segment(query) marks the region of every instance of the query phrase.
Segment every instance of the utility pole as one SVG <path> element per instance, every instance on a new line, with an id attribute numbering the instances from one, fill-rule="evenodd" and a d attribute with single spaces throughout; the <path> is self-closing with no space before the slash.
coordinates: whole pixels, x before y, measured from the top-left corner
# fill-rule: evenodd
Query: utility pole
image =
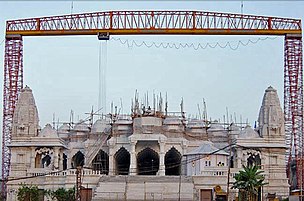
<path id="1" fill-rule="evenodd" d="M 180 173 L 179 180 L 179 188 L 178 191 L 179 189 L 178 194 L 178 201 L 181 201 L 181 175 Z"/>
<path id="2" fill-rule="evenodd" d="M 232 147 L 231 140 L 228 139 L 228 143 L 230 143 L 229 146 L 230 144 L 229 149 L 229 153 L 228 166 L 227 185 L 227 200 L 229 200 L 229 192 L 230 188 L 229 190 L 230 182 L 230 170 L 231 166 L 230 168 L 231 164 L 231 151 Z"/>
<path id="3" fill-rule="evenodd" d="M 80 166 L 79 165 L 76 169 L 76 201 L 81 201 L 81 177 L 82 167 Z"/>

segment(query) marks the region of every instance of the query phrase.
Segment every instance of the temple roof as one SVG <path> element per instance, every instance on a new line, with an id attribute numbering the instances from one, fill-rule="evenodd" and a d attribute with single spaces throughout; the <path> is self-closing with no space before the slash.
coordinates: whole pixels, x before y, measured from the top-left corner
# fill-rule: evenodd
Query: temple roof
<path id="1" fill-rule="evenodd" d="M 241 131 L 239 135 L 239 138 L 260 138 L 259 134 L 253 129 L 248 125 L 247 125 L 244 130 Z"/>
<path id="2" fill-rule="evenodd" d="M 197 148 L 185 154 L 186 155 L 211 155 L 209 154 L 216 155 L 229 155 L 228 153 L 223 150 L 220 150 L 216 147 L 215 147 L 213 143 L 209 141 L 202 141 L 202 144 Z"/>
<path id="3" fill-rule="evenodd" d="M 107 120 L 105 119 L 100 119 L 96 120 L 94 124 L 92 126 L 92 131 L 93 133 L 97 133 L 108 132 L 111 127 L 111 126 Z"/>
<path id="4" fill-rule="evenodd" d="M 86 124 L 84 120 L 79 120 L 79 122 L 75 124 L 74 128 L 73 129 L 74 131 L 78 131 L 87 132 L 89 131 L 89 125 L 87 123 Z"/>
<path id="5" fill-rule="evenodd" d="M 38 135 L 38 137 L 43 137 L 54 138 L 58 138 L 57 131 L 55 129 L 54 130 L 50 124 L 46 124 L 46 125 L 41 131 Z"/>

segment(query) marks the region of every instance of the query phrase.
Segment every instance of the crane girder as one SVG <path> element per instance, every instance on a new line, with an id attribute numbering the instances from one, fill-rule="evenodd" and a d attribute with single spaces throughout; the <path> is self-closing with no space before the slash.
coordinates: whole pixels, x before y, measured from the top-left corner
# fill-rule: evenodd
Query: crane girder
<path id="1" fill-rule="evenodd" d="M 165 34 L 176 35 L 180 34 L 209 35 L 274 35 L 297 34 L 301 34 L 301 19 L 293 19 L 273 17 L 246 15 L 196 11 L 110 11 L 108 12 L 100 12 L 80 14 L 75 14 L 58 16 L 13 20 L 7 21 L 6 28 L 6 36 L 9 37 L 15 35 L 30 36 L 73 35 L 96 35 L 100 32 L 106 32 L 112 35 L 125 35 L 148 34 Z"/>

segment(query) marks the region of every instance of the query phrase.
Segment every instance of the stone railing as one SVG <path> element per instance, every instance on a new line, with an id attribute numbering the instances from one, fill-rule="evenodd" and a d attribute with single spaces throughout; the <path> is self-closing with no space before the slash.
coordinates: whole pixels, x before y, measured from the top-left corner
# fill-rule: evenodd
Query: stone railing
<path id="1" fill-rule="evenodd" d="M 203 169 L 200 173 L 201 176 L 227 176 L 228 172 L 228 167 L 221 167 L 223 166 L 219 167 L 218 166 L 216 167 L 204 167 L 204 171 Z"/>
<path id="2" fill-rule="evenodd" d="M 76 169 L 73 169 L 61 171 L 54 171 L 47 169 L 35 168 L 37 169 L 31 169 L 27 171 L 27 176 L 37 176 L 41 175 L 52 176 L 65 176 L 76 175 Z M 87 169 L 83 169 L 81 174 L 85 176 L 93 175 L 103 175 L 102 172 L 103 171 Z"/>
<path id="3" fill-rule="evenodd" d="M 226 166 L 224 167 L 205 167 L 200 173 L 201 176 L 226 176 L 227 178 L 228 172 L 228 167 Z M 234 176 L 243 168 L 230 168 L 230 178 L 232 178 L 233 180 Z"/>
<path id="4" fill-rule="evenodd" d="M 143 198 L 142 199 L 147 201 L 162 200 L 176 200 L 180 199 L 190 201 L 194 200 L 194 194 L 192 193 L 187 193 L 183 192 L 179 194 L 180 193 L 170 193 L 152 192 L 141 192 L 143 193 L 138 196 Z M 119 201 L 124 200 L 130 197 L 130 195 L 125 193 L 126 192 L 99 192 L 95 193 L 98 194 L 98 198 L 101 198 L 102 200 L 111 201 Z"/>

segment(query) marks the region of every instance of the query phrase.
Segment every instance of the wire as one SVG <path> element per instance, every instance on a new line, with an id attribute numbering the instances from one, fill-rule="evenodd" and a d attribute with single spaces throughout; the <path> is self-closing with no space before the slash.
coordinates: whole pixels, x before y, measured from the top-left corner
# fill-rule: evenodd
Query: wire
<path id="1" fill-rule="evenodd" d="M 217 48 L 221 48 L 223 49 L 228 47 L 232 50 L 237 50 L 241 46 L 247 46 L 250 44 L 256 44 L 261 41 L 270 40 L 274 40 L 278 38 L 276 37 L 272 37 L 258 38 L 254 40 L 253 39 L 249 39 L 244 41 L 240 40 L 236 41 L 231 41 L 223 42 L 222 44 L 219 42 L 214 43 L 210 43 L 208 42 L 204 44 L 200 43 L 197 44 L 193 43 L 179 43 L 159 42 L 159 43 L 152 41 L 153 42 L 141 41 L 131 40 L 113 37 L 109 40 L 112 40 L 118 42 L 123 45 L 125 45 L 129 48 L 138 47 L 154 48 L 158 48 L 169 49 L 167 48 L 174 49 L 187 49 L 185 48 L 197 50 L 202 49 L 213 48 L 211 49 Z M 233 43 L 237 43 L 234 46 Z"/>

